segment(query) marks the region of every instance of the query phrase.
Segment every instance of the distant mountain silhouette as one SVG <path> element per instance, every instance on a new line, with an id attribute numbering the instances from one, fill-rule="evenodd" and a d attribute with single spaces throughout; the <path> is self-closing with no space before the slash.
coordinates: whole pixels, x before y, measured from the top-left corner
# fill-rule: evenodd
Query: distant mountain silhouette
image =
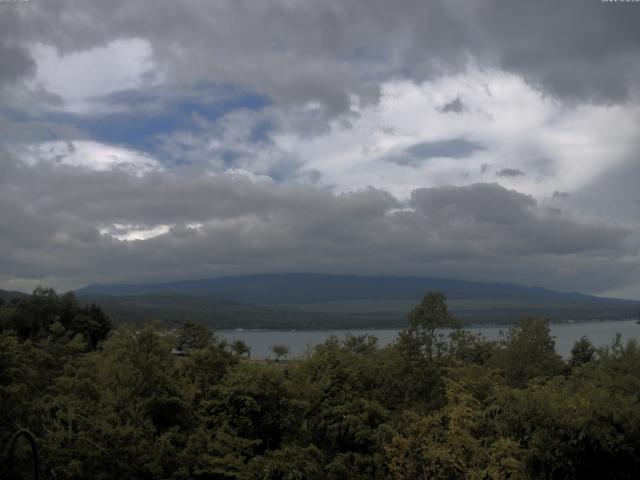
<path id="1" fill-rule="evenodd" d="M 494 298 L 532 301 L 546 303 L 596 304 L 617 303 L 622 301 L 577 293 L 566 293 L 538 287 L 527 287 L 504 283 L 491 283 L 404 276 L 378 276 L 336 275 L 305 273 L 282 273 L 219 277 L 207 279 L 160 283 L 134 284 L 90 285 L 75 292 L 80 295 L 101 295 L 126 296 L 165 292 L 187 294 L 254 304 L 281 305 L 353 300 L 419 300 L 427 291 L 442 291 L 451 299 L 490 299 Z"/>
<path id="2" fill-rule="evenodd" d="M 0 289 L 0 299 L 1 299 L 6 302 L 10 301 L 14 299 L 18 299 L 28 295 L 26 293 L 14 291 L 11 291 Z"/>
<path id="3" fill-rule="evenodd" d="M 407 312 L 429 291 L 442 291 L 447 295 L 450 308 L 455 315 L 466 323 L 512 323 L 526 315 L 541 316 L 555 321 L 634 318 L 640 308 L 640 302 L 599 297 L 577 293 L 566 293 L 538 287 L 527 287 L 503 283 L 490 283 L 417 277 L 334 275 L 306 273 L 283 273 L 220 277 L 208 279 L 161 283 L 94 285 L 75 291 L 81 301 L 97 303 L 118 321 L 138 323 L 151 319 L 161 320 L 168 324 L 177 324 L 185 320 L 202 321 L 218 328 L 354 328 L 401 327 L 406 324 Z"/>

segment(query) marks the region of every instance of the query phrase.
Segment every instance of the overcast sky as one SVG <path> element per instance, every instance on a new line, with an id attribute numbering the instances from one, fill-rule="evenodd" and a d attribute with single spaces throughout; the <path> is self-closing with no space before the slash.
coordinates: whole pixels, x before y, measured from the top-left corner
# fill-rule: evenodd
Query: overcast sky
<path id="1" fill-rule="evenodd" d="M 231 274 L 291 271 L 429 276 L 518 283 L 640 299 L 640 4 L 594 0 L 513 1 L 493 0 L 272 0 L 264 1 L 126 0 L 33 0 L 21 3 L 0 2 L 0 288 L 29 290 L 39 283 L 63 290 L 94 283 L 178 280 Z"/>

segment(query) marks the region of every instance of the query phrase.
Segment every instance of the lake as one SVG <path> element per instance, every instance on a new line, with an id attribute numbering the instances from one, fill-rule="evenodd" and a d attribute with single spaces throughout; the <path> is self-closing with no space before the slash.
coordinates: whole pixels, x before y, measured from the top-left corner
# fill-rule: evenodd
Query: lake
<path id="1" fill-rule="evenodd" d="M 232 341 L 238 339 L 243 340 L 251 349 L 252 358 L 260 359 L 274 357 L 269 347 L 278 344 L 287 345 L 290 349 L 289 358 L 302 355 L 311 348 L 323 342 L 333 334 L 342 339 L 348 334 L 357 335 L 370 334 L 378 338 L 379 346 L 387 345 L 396 339 L 399 329 L 359 329 L 353 330 L 284 331 L 264 330 L 223 330 L 218 332 L 222 338 Z M 611 344 L 615 338 L 616 333 L 620 333 L 624 341 L 634 338 L 640 339 L 640 326 L 633 319 L 623 321 L 590 322 L 551 324 L 551 332 L 556 342 L 556 351 L 564 357 L 568 357 L 575 341 L 585 336 L 597 347 Z M 473 333 L 479 333 L 489 340 L 494 340 L 498 339 L 500 331 L 506 331 L 509 326 L 479 326 L 466 328 Z"/>

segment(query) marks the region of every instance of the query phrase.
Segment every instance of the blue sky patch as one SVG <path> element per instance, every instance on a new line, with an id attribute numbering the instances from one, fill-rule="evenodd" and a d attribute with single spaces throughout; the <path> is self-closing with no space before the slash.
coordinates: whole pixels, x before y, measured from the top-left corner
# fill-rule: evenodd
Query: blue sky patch
<path id="1" fill-rule="evenodd" d="M 109 105 L 124 106 L 128 111 L 89 116 L 67 113 L 51 113 L 46 115 L 47 120 L 61 124 L 73 126 L 86 133 L 88 138 L 103 143 L 120 145 L 152 153 L 156 151 L 157 136 L 183 130 L 188 131 L 198 129 L 193 119 L 198 118 L 214 123 L 233 111 L 242 109 L 256 111 L 266 108 L 270 103 L 266 97 L 230 89 L 220 94 L 220 89 L 207 91 L 199 87 L 193 92 L 168 100 L 160 92 L 152 94 L 133 91 L 125 91 L 114 94 L 103 100 Z M 266 138 L 271 125 L 266 123 L 257 127 L 253 135 L 256 141 Z"/>

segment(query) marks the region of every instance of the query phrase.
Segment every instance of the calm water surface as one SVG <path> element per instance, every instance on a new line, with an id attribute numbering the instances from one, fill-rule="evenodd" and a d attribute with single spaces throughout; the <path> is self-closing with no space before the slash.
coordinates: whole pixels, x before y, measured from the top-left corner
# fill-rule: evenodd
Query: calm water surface
<path id="1" fill-rule="evenodd" d="M 377 329 L 363 330 L 352 330 L 291 331 L 255 330 L 224 330 L 219 332 L 222 337 L 228 340 L 242 339 L 251 349 L 252 358 L 266 358 L 273 357 L 270 347 L 277 344 L 287 345 L 290 349 L 289 358 L 302 355 L 315 346 L 322 343 L 333 334 L 342 339 L 348 334 L 357 335 L 370 334 L 378 338 L 379 345 L 384 346 L 394 341 L 397 337 L 399 329 Z M 615 338 L 616 333 L 620 333 L 624 341 L 635 338 L 640 340 L 640 325 L 635 324 L 635 320 L 556 324 L 551 324 L 551 333 L 555 336 L 556 346 L 556 351 L 567 358 L 574 342 L 583 336 L 587 336 L 593 344 L 599 347 L 611 344 Z M 497 327 L 468 327 L 469 332 L 482 334 L 488 340 L 498 339 L 500 331 L 507 331 L 507 325 Z"/>

